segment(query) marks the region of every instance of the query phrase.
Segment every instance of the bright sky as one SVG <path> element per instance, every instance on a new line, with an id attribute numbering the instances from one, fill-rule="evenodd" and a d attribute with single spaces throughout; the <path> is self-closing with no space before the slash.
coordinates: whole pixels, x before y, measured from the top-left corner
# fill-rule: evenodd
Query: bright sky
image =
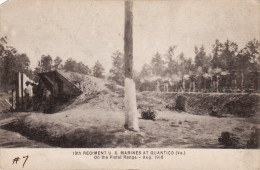
<path id="1" fill-rule="evenodd" d="M 115 1 L 67 0 L 10 0 L 0 6 L 0 35 L 8 37 L 9 44 L 17 48 L 20 53 L 26 53 L 31 61 L 31 66 L 35 67 L 42 54 L 49 54 L 54 58 L 59 55 L 64 61 L 70 57 L 78 61 L 81 61 L 92 67 L 97 59 L 105 66 L 107 72 L 110 68 L 112 63 L 111 58 L 112 53 L 118 50 L 123 52 L 124 20 L 124 2 L 119 0 Z M 237 43 L 241 49 L 249 40 L 255 38 L 260 39 L 260 1 L 256 0 L 181 0 L 174 1 L 134 1 L 134 68 L 140 70 L 143 64 L 150 62 L 151 58 L 156 52 L 165 53 L 169 46 L 174 45 L 178 46 L 177 53 L 184 52 L 185 57 L 194 57 L 194 46 L 203 44 L 209 53 L 216 38 L 222 41 L 228 39 Z"/>

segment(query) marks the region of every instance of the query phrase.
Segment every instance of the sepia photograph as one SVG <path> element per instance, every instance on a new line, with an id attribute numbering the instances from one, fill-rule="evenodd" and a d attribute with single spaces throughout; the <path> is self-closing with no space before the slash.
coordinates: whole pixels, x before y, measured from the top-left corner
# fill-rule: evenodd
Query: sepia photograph
<path id="1" fill-rule="evenodd" d="M 196 1 L 186 0 L 174 0 L 170 1 L 120 0 L 8 0 L 0 5 L 0 148 L 125 148 L 212 149 L 237 149 L 250 150 L 259 149 L 260 121 L 260 26 L 260 0 L 236 0 L 226 1 L 200 0 Z M 124 155 L 138 154 L 139 152 L 119 152 Z M 82 154 L 84 152 L 73 152 L 73 155 Z"/>

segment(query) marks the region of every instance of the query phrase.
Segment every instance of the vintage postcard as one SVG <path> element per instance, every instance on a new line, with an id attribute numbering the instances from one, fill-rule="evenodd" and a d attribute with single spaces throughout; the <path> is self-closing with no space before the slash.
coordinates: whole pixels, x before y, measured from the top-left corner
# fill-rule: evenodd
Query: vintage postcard
<path id="1" fill-rule="evenodd" d="M 260 170 L 259 136 L 260 125 L 260 0 L 254 0 L 195 0 L 26 0 L 6 0 L 0 4 L 0 169 L 76 169 L 219 169 Z"/>

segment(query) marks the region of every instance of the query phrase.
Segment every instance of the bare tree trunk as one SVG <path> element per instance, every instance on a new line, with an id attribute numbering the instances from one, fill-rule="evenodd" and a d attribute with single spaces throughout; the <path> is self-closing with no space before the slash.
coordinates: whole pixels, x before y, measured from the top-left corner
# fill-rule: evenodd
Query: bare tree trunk
<path id="1" fill-rule="evenodd" d="M 185 80 L 183 75 L 182 80 L 182 84 L 183 92 L 185 92 Z"/>
<path id="2" fill-rule="evenodd" d="M 219 76 L 217 76 L 216 85 L 216 92 L 219 93 Z"/>
<path id="3" fill-rule="evenodd" d="M 160 92 L 160 83 L 161 82 L 157 81 L 156 88 L 156 92 Z"/>
<path id="4" fill-rule="evenodd" d="M 190 81 L 189 86 L 189 92 L 192 92 L 192 81 Z"/>
<path id="5" fill-rule="evenodd" d="M 196 90 L 196 87 L 195 80 L 191 83 L 193 84 L 193 92 L 197 91 Z"/>
<path id="6" fill-rule="evenodd" d="M 203 93 L 207 92 L 206 91 L 206 78 L 203 77 Z"/>
<path id="7" fill-rule="evenodd" d="M 213 83 L 213 79 L 211 75 L 210 80 L 210 92 L 213 92 L 214 90 Z"/>
<path id="8" fill-rule="evenodd" d="M 125 67 L 125 128 L 129 130 L 135 131 L 139 131 L 138 119 L 137 115 L 138 115 L 136 99 L 136 93 L 135 84 L 133 78 L 133 38 L 132 36 L 133 32 L 132 28 L 133 16 L 132 9 L 133 5 L 133 1 L 129 0 L 125 0 L 125 28 L 124 47 L 124 51 L 125 57 L 124 56 Z"/>
<path id="9" fill-rule="evenodd" d="M 245 74 L 241 73 L 241 91 L 243 94 L 244 90 L 244 75 Z"/>
<path id="10" fill-rule="evenodd" d="M 236 91 L 237 87 L 237 81 L 235 77 L 234 82 L 234 88 Z"/>
<path id="11" fill-rule="evenodd" d="M 164 92 L 168 92 L 169 91 L 168 88 L 168 82 L 165 82 L 164 85 Z"/>

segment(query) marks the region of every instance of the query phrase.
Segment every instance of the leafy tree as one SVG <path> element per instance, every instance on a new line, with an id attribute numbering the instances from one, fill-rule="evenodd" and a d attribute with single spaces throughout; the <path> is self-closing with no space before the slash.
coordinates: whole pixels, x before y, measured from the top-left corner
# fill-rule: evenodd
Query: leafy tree
<path id="1" fill-rule="evenodd" d="M 15 48 L 7 45 L 7 37 L 2 37 L 0 40 L 0 79 L 2 84 L 0 85 L 4 86 L 4 89 L 8 89 L 12 86 L 10 86 L 13 80 L 13 76 L 18 72 L 22 72 L 26 74 L 28 77 L 32 78 L 32 72 L 29 67 L 30 63 L 30 61 L 26 54 L 19 54 Z"/>
<path id="2" fill-rule="evenodd" d="M 76 72 L 77 68 L 77 62 L 71 58 L 70 58 L 66 60 L 64 65 L 64 69 L 68 71 Z"/>
<path id="3" fill-rule="evenodd" d="M 13 77 L 15 72 L 17 71 L 15 65 L 16 67 L 16 62 L 15 58 L 16 52 L 10 49 L 11 48 L 6 48 L 3 53 L 3 55 L 1 59 L 2 66 L 1 71 L 1 82 L 3 83 L 2 85 L 6 91 L 11 84 L 12 78 Z"/>
<path id="4" fill-rule="evenodd" d="M 165 70 L 165 66 L 164 65 L 165 63 L 162 58 L 160 54 L 157 52 L 152 59 L 151 62 L 152 73 L 157 76 L 162 76 Z"/>
<path id="5" fill-rule="evenodd" d="M 165 75 L 169 75 L 176 74 L 177 71 L 178 73 L 178 66 L 177 66 L 178 64 L 174 58 L 175 56 L 175 49 L 178 47 L 176 46 L 173 46 L 169 47 L 169 48 L 166 54 L 165 53 L 166 60 L 166 64 Z"/>
<path id="6" fill-rule="evenodd" d="M 243 91 L 244 87 L 244 86 L 248 88 L 252 88 L 253 85 L 255 89 L 256 90 L 260 88 L 258 86 L 259 82 L 258 77 L 260 65 L 260 60 L 259 56 L 260 52 L 260 44 L 258 40 L 254 39 L 253 40 L 248 42 L 244 48 L 237 54 L 237 58 L 236 63 L 237 72 L 241 74 L 241 88 Z"/>
<path id="7" fill-rule="evenodd" d="M 93 76 L 99 78 L 104 78 L 103 72 L 104 74 L 104 69 L 102 65 L 101 65 L 99 61 L 97 61 L 94 66 L 93 69 L 92 73 L 93 71 Z"/>
<path id="8" fill-rule="evenodd" d="M 260 62 L 260 42 L 258 40 L 254 39 L 253 40 L 248 42 L 246 45 L 246 50 L 249 56 L 250 62 L 255 62 L 259 64 Z"/>
<path id="9" fill-rule="evenodd" d="M 183 53 L 180 53 L 178 56 L 179 61 L 176 66 L 177 68 L 176 72 L 178 73 L 178 71 L 180 75 L 183 76 L 187 74 L 191 74 L 190 73 L 194 68 L 194 66 L 192 62 L 192 59 L 188 58 L 188 59 L 185 58 Z"/>
<path id="10" fill-rule="evenodd" d="M 91 72 L 91 71 L 88 66 L 81 62 L 79 62 L 79 63 L 72 59 L 72 58 L 68 58 L 70 59 L 67 59 L 65 63 L 63 68 L 68 71 L 76 72 L 82 74 L 90 74 Z"/>
<path id="11" fill-rule="evenodd" d="M 7 42 L 7 37 L 5 36 L 6 37 L 1 37 L 0 40 L 0 58 L 1 60 L 4 56 L 6 46 Z"/>
<path id="12" fill-rule="evenodd" d="M 203 45 L 198 49 L 197 45 L 196 47 L 195 45 L 195 67 L 198 68 L 196 69 L 201 68 L 204 73 L 206 73 L 210 66 L 210 63 L 211 57 L 207 55 L 206 54 L 205 50 Z"/>
<path id="13" fill-rule="evenodd" d="M 223 45 L 217 38 L 215 41 L 215 45 L 214 43 L 212 53 L 213 57 L 211 61 L 211 65 L 213 69 L 214 68 L 220 67 L 221 60 L 220 57 Z"/>
<path id="14" fill-rule="evenodd" d="M 18 54 L 16 57 L 16 69 L 21 71 L 22 72 L 26 72 L 28 69 L 29 71 L 30 61 L 26 54 L 22 53 L 24 54 Z"/>
<path id="15" fill-rule="evenodd" d="M 39 72 L 47 72 L 52 70 L 52 61 L 53 61 L 51 56 L 49 55 L 42 55 L 41 58 L 40 62 L 38 64 L 38 68 L 35 69 Z"/>
<path id="16" fill-rule="evenodd" d="M 250 41 L 247 43 L 245 48 L 241 50 L 241 51 L 238 55 L 238 62 L 240 67 L 247 67 L 247 70 L 254 71 L 259 71 L 260 61 L 260 44 L 258 40 L 254 39 L 251 41 Z"/>
<path id="17" fill-rule="evenodd" d="M 155 85 L 156 85 L 154 81 L 153 83 L 153 78 L 152 69 L 150 65 L 145 63 L 142 68 L 138 76 L 138 81 L 134 80 L 137 82 L 138 82 L 137 85 L 138 90 L 142 91 L 146 91 L 149 90 L 147 91 L 155 90 Z"/>
<path id="18" fill-rule="evenodd" d="M 197 46 L 195 46 L 195 66 L 198 67 L 203 67 L 205 63 L 206 54 L 204 50 L 204 46 L 202 45 L 199 50 Z"/>
<path id="19" fill-rule="evenodd" d="M 109 79 L 114 81 L 120 85 L 124 86 L 124 60 L 123 53 L 122 53 L 118 51 L 117 51 L 111 56 L 112 58 L 112 67 L 109 72 L 110 74 L 108 78 Z"/>
<path id="20" fill-rule="evenodd" d="M 144 64 L 140 73 L 140 77 L 143 78 L 151 77 L 152 75 L 152 69 L 150 65 L 146 64 Z"/>
<path id="21" fill-rule="evenodd" d="M 76 72 L 83 74 L 90 74 L 91 72 L 91 71 L 88 66 L 81 62 L 80 62 L 75 65 L 77 65 L 76 70 Z"/>
<path id="22" fill-rule="evenodd" d="M 58 55 L 54 60 L 54 62 L 52 67 L 55 71 L 56 70 L 60 68 L 63 68 L 62 61 L 62 60 Z"/>
<path id="23" fill-rule="evenodd" d="M 235 43 L 228 40 L 223 44 L 222 52 L 220 56 L 221 63 L 220 66 L 221 69 L 232 72 L 234 70 L 235 70 L 236 57 L 238 50 L 238 45 Z"/>

